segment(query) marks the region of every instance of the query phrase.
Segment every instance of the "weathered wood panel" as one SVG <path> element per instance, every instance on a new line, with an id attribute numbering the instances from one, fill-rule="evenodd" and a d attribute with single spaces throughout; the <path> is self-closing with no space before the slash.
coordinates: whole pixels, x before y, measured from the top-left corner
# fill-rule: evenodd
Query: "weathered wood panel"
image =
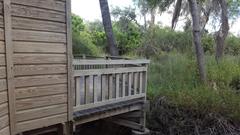
<path id="1" fill-rule="evenodd" d="M 0 129 L 0 135 L 10 135 L 9 128 L 10 127 L 7 127 L 3 129 Z"/>
<path id="2" fill-rule="evenodd" d="M 66 53 L 66 44 L 64 43 L 48 43 L 32 42 L 15 42 L 13 43 L 14 45 L 14 52 L 19 53 Z"/>
<path id="3" fill-rule="evenodd" d="M 45 31 L 54 32 L 65 33 L 66 31 L 66 24 L 64 23 L 55 22 L 45 21 L 33 19 L 18 17 L 13 17 L 13 28 L 16 29 L 30 30 Z"/>
<path id="4" fill-rule="evenodd" d="M 2 66 L 6 65 L 5 59 L 5 55 L 4 54 L 0 54 L 0 66 Z"/>
<path id="5" fill-rule="evenodd" d="M 26 99 L 22 99 L 17 101 L 16 106 L 17 111 L 29 109 L 40 107 L 43 107 L 53 105 L 67 103 L 67 95 L 65 94 L 60 94 L 62 95 L 57 95 L 41 97 L 32 98 Z"/>
<path id="6" fill-rule="evenodd" d="M 16 65 L 14 68 L 15 76 L 19 76 L 34 75 L 45 75 L 56 74 L 60 74 L 67 73 L 67 69 L 66 65 L 60 64 L 56 65 Z M 0 69 L 0 79 L 1 77 L 1 67 Z"/>
<path id="7" fill-rule="evenodd" d="M 65 23 L 66 21 L 65 14 L 63 13 L 51 10 L 42 9 L 34 7 L 19 5 L 14 5 L 13 3 L 12 8 L 12 15 L 15 16 L 27 18 L 31 18 L 38 19 L 46 20 L 59 22 L 63 22 Z"/>
<path id="8" fill-rule="evenodd" d="M 45 96 L 58 94 L 67 93 L 67 85 L 65 84 L 57 84 L 57 85 L 41 86 L 36 87 L 32 87 L 22 88 L 16 89 L 16 97 L 17 99 L 35 97 Z"/>
<path id="9" fill-rule="evenodd" d="M 0 104 L 0 117 L 5 116 L 3 115 L 8 115 L 8 103 L 2 103 L 4 104 Z"/>
<path id="10" fill-rule="evenodd" d="M 57 0 L 12 0 L 12 3 L 24 5 L 33 6 L 39 8 L 43 8 L 53 10 L 65 12 L 66 11 L 65 8 L 65 2 L 64 2 Z"/>
<path id="11" fill-rule="evenodd" d="M 63 123 L 67 121 L 67 114 L 65 113 L 66 114 L 55 115 L 50 117 L 46 117 L 39 119 L 32 120 L 24 122 L 18 123 L 17 126 L 17 132 L 21 132 L 23 131 L 35 129 L 41 127 L 46 127 L 50 125 L 58 124 L 59 123 Z"/>
<path id="12" fill-rule="evenodd" d="M 15 54 L 14 57 L 14 63 L 17 64 L 22 64 L 20 65 L 27 64 L 65 64 L 67 62 L 66 59 L 66 55 L 62 54 Z M 1 59 L 1 54 L 0 57 Z"/>
<path id="13" fill-rule="evenodd" d="M 1 92 L 0 93 L 0 104 L 4 103 L 8 101 L 7 94 L 7 92 L 5 91 Z"/>
<path id="14" fill-rule="evenodd" d="M 6 68 L 4 67 L 0 67 L 0 79 L 5 78 L 6 78 Z"/>
<path id="15" fill-rule="evenodd" d="M 0 53 L 5 53 L 5 43 L 2 41 L 0 41 Z"/>
<path id="16" fill-rule="evenodd" d="M 9 124 L 9 120 L 8 115 L 3 116 L 5 117 L 0 117 L 0 129 L 6 128 Z"/>
<path id="17" fill-rule="evenodd" d="M 5 39 L 4 37 L 5 33 L 4 35 L 4 31 L 1 27 L 0 30 L 0 41 L 3 41 Z"/>
<path id="18" fill-rule="evenodd" d="M 6 79 L 0 79 L 0 92 L 6 90 L 7 90 L 7 84 Z"/>
<path id="19" fill-rule="evenodd" d="M 0 15 L 0 28 L 3 28 L 4 23 L 3 22 L 4 20 L 2 15 Z"/>
<path id="20" fill-rule="evenodd" d="M 16 119 L 17 129 L 16 133 L 29 130 L 66 122 L 67 121 L 68 107 L 68 73 L 67 46 L 69 43 L 67 41 L 66 0 L 11 0 L 12 41 L 13 49 L 13 58 L 12 58 L 14 65 L 13 69 L 14 71 L 14 79 L 16 102 Z M 0 40 L 4 41 L 4 34 L 1 34 L 1 22 L 0 23 Z M 5 53 L 4 52 L 4 46 L 0 45 L 0 53 Z M 0 77 L 5 78 L 1 73 L 4 69 L 0 69 Z M 0 65 L 4 65 L 7 63 L 2 63 Z M 3 54 L 2 59 L 5 58 Z M 0 20 L 1 21 L 1 15 Z M 1 54 L 0 55 L 1 60 Z"/>
<path id="21" fill-rule="evenodd" d="M 28 110 L 23 111 L 19 111 L 16 116 L 17 121 L 19 122 L 28 120 L 32 119 L 36 119 L 45 117 L 59 114 L 67 113 L 67 105 L 65 104 L 59 104 L 61 105 L 56 105 L 50 106 L 39 108 Z"/>
<path id="22" fill-rule="evenodd" d="M 20 30 L 13 30 L 13 40 L 16 41 L 28 41 L 43 42 L 60 43 L 66 43 L 66 34 L 60 33 L 47 32 L 39 31 Z M 1 30 L 0 32 L 0 40 L 1 38 Z"/>
<path id="23" fill-rule="evenodd" d="M 18 88 L 19 87 L 25 87 L 38 86 L 45 85 L 58 84 L 62 84 L 67 82 L 67 78 L 66 76 L 68 75 L 64 74 L 66 75 L 49 75 L 33 76 L 17 77 L 15 82 L 15 86 Z"/>

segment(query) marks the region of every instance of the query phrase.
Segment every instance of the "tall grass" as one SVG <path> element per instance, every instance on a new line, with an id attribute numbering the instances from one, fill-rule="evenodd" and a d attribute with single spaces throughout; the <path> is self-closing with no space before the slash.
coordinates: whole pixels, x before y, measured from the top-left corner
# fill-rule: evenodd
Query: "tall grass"
<path id="1" fill-rule="evenodd" d="M 191 108 L 195 110 L 207 112 L 211 113 L 212 112 L 221 114 L 228 117 L 240 120 L 240 95 L 230 88 L 230 84 L 233 78 L 240 75 L 240 61 L 238 57 L 230 56 L 225 56 L 221 63 L 217 64 L 215 61 L 213 56 L 206 56 L 206 62 L 208 77 L 208 85 L 202 85 L 198 79 L 198 74 L 194 57 L 189 56 L 181 54 L 166 54 L 152 60 L 149 71 L 148 90 L 148 94 L 149 98 L 154 98 L 159 96 L 163 96 L 169 99 L 170 103 L 180 106 Z"/>

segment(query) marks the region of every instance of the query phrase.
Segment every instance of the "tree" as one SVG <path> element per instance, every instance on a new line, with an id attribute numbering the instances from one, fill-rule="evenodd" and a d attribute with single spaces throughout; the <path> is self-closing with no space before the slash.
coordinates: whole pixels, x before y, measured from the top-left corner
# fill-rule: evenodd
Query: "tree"
<path id="1" fill-rule="evenodd" d="M 193 37 L 195 48 L 199 72 L 201 81 L 204 82 L 207 80 L 206 73 L 205 64 L 204 53 L 203 49 L 201 45 L 201 37 L 200 20 L 200 16 L 197 1 L 195 0 L 188 0 L 189 4 L 190 11 L 192 18 L 192 22 L 193 22 L 192 26 Z"/>
<path id="2" fill-rule="evenodd" d="M 119 54 L 118 49 L 116 45 L 115 37 L 114 37 L 112 25 L 111 18 L 109 10 L 108 1 L 106 0 L 99 0 L 100 4 L 101 12 L 102 16 L 102 20 L 103 24 L 107 39 L 109 52 L 112 56 L 118 56 Z"/>
<path id="3" fill-rule="evenodd" d="M 215 57 L 217 62 L 219 62 L 223 55 L 224 49 L 225 40 L 228 34 L 229 29 L 228 16 L 227 2 L 224 0 L 220 0 L 218 1 L 222 11 L 221 12 L 221 26 L 219 31 L 217 32 L 215 40 L 216 44 L 216 53 Z"/>

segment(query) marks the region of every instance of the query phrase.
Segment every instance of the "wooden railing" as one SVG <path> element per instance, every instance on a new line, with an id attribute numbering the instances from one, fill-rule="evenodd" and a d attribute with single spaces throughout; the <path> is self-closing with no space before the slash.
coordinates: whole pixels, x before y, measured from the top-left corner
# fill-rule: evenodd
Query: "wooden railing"
<path id="1" fill-rule="evenodd" d="M 121 59 L 115 60 L 105 60 L 101 59 L 96 60 L 78 59 L 73 59 L 74 73 L 75 89 L 74 96 L 74 112 L 81 111 L 83 110 L 101 106 L 130 100 L 138 98 L 145 98 L 146 94 L 147 80 L 147 67 L 149 63 L 149 60 L 125 60 Z"/>

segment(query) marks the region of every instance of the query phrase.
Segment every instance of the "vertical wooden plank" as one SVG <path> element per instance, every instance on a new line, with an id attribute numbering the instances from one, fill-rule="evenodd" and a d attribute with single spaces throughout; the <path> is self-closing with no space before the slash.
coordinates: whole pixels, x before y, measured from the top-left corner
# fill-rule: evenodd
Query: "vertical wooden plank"
<path id="1" fill-rule="evenodd" d="M 101 75 L 96 75 L 98 76 L 94 76 L 94 103 L 98 102 L 98 97 L 101 90 Z"/>
<path id="2" fill-rule="evenodd" d="M 132 90 L 132 73 L 129 73 L 128 76 L 128 96 L 131 96 Z"/>
<path id="3" fill-rule="evenodd" d="M 139 75 L 139 94 L 142 93 L 143 89 L 143 72 L 140 72 Z"/>
<path id="4" fill-rule="evenodd" d="M 109 75 L 109 93 L 108 91 L 109 95 L 109 99 L 112 99 L 113 97 L 113 75 Z"/>
<path id="5" fill-rule="evenodd" d="M 86 90 L 85 88 L 86 92 L 85 91 L 86 94 L 86 104 L 92 103 L 93 101 L 93 75 L 92 75 L 88 77 L 86 77 Z"/>
<path id="6" fill-rule="evenodd" d="M 81 83 L 80 85 L 81 81 L 80 83 L 80 77 L 76 77 L 76 106 L 79 106 L 81 101 L 81 96 L 80 91 Z"/>
<path id="7" fill-rule="evenodd" d="M 122 84 L 122 97 L 125 97 L 126 95 L 126 74 L 123 73 Z"/>
<path id="8" fill-rule="evenodd" d="M 116 98 L 119 98 L 119 94 L 120 92 L 119 87 L 120 89 L 120 74 L 116 74 Z"/>
<path id="9" fill-rule="evenodd" d="M 9 114 L 10 132 L 12 135 L 16 134 L 16 121 L 15 114 L 16 116 L 15 104 L 16 100 L 15 96 L 14 73 L 13 68 L 14 70 L 13 63 L 13 53 L 12 34 L 12 30 L 11 5 L 11 1 L 9 0 L 5 0 L 3 1 L 4 7 L 4 20 L 5 34 L 6 58 L 7 80 L 8 95 L 9 105 Z"/>
<path id="10" fill-rule="evenodd" d="M 101 91 L 102 95 L 102 101 L 105 101 L 106 100 L 106 96 L 108 89 L 108 84 L 107 75 L 102 75 L 102 93 Z"/>
<path id="11" fill-rule="evenodd" d="M 79 89 L 80 93 L 79 97 L 80 95 L 80 105 L 85 104 L 85 98 L 86 100 L 85 93 L 85 76 L 81 76 L 80 79 L 80 88 Z"/>
<path id="12" fill-rule="evenodd" d="M 142 93 L 146 93 L 147 91 L 147 81 L 148 75 L 147 77 L 147 72 L 146 70 L 143 74 L 143 86 Z"/>
<path id="13" fill-rule="evenodd" d="M 137 94 L 138 84 L 138 73 L 136 73 L 138 72 L 134 73 L 134 94 Z"/>
<path id="14" fill-rule="evenodd" d="M 72 57 L 73 59 L 72 52 L 72 30 L 71 23 L 72 25 L 71 20 L 71 0 L 66 0 L 66 18 L 67 22 L 66 20 L 67 26 L 66 24 L 67 28 L 66 27 L 67 31 L 67 53 L 68 69 L 68 119 L 69 121 L 73 120 L 73 104 L 71 98 L 72 100 L 72 92 L 73 84 L 72 67 Z"/>

